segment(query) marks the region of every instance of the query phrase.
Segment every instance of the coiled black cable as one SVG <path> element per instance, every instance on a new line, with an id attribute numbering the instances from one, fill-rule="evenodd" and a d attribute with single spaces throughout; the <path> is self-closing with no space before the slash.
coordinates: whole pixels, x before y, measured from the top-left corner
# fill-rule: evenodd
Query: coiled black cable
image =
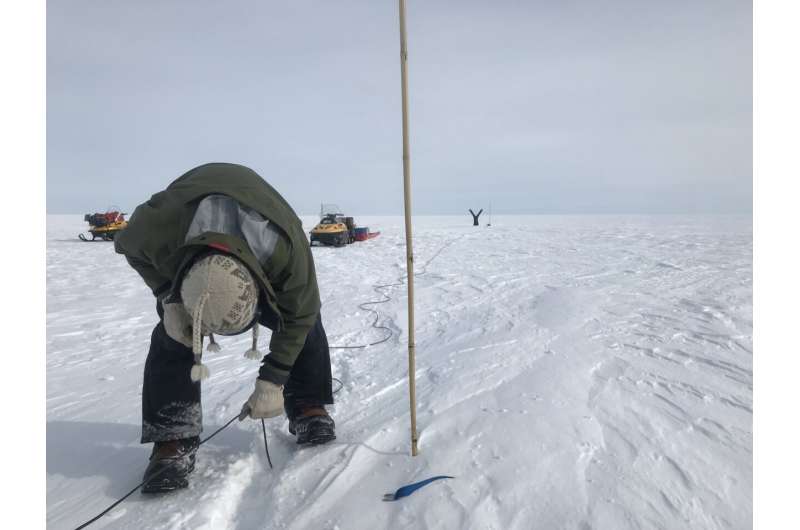
<path id="1" fill-rule="evenodd" d="M 378 311 L 367 306 L 382 304 L 393 299 L 381 290 L 402 285 L 407 277 L 407 273 L 400 277 L 393 283 L 373 286 L 373 290 L 384 296 L 382 300 L 369 301 L 358 305 L 360 309 L 374 313 L 374 318 L 371 327 L 388 331 L 388 335 L 380 340 L 363 345 L 343 346 L 329 346 L 330 349 L 361 349 L 380 344 L 389 340 L 394 334 L 389 327 L 382 325 L 377 325 L 380 315 Z M 163 468 L 148 479 L 138 484 L 129 492 L 91 519 L 77 527 L 75 530 L 80 530 L 95 522 L 132 495 L 149 480 L 156 478 L 168 468 Z M 436 253 L 424 263 L 420 272 L 413 273 L 415 277 L 423 275 L 427 272 L 427 266 L 446 248 L 461 238 L 456 238 L 446 243 L 438 249 Z M 226 423 L 200 442 L 198 445 L 202 445 L 226 428 L 238 418 L 238 413 Z M 272 464 L 268 448 L 265 424 L 262 418 L 262 429 L 266 455 L 271 469 Z M 337 378 L 331 379 L 339 383 L 339 387 L 332 394 L 338 393 L 343 387 L 343 382 Z"/>
<path id="2" fill-rule="evenodd" d="M 380 315 L 378 311 L 367 306 L 382 304 L 392 300 L 393 299 L 381 289 L 402 286 L 407 278 L 407 272 L 401 276 L 393 283 L 377 285 L 373 285 L 373 290 L 384 297 L 383 299 L 365 302 L 358 305 L 360 309 L 374 313 L 374 318 L 371 324 L 371 328 L 387 330 L 388 335 L 377 341 L 359 345 L 337 346 L 329 346 L 330 349 L 362 349 L 377 345 L 386 342 L 392 337 L 394 333 L 389 327 L 382 325 L 378 325 Z M 442 245 L 422 266 L 422 271 L 414 273 L 414 278 L 423 275 L 427 272 L 428 265 L 435 259 L 448 247 L 465 236 L 451 240 Z"/>

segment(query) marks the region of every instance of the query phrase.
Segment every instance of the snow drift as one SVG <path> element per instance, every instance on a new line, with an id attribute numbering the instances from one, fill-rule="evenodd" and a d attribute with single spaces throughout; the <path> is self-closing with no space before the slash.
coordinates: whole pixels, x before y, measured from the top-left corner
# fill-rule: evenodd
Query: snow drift
<path id="1" fill-rule="evenodd" d="M 387 528 L 519 529 L 540 528 L 746 528 L 752 525 L 752 227 L 750 217 L 494 217 L 491 227 L 474 227 L 466 216 L 415 218 L 418 417 L 421 455 L 409 457 L 405 284 L 384 289 L 393 299 L 377 307 L 381 322 L 395 332 L 388 342 L 363 350 L 332 350 L 333 374 L 344 382 L 332 412 L 338 427 L 338 440 L 326 446 L 298 449 L 282 418 L 267 422 L 274 470 L 268 470 L 258 422 L 235 423 L 201 448 L 190 489 L 158 497 L 133 496 L 92 526 L 97 528 L 364 529 Z M 150 449 L 138 443 L 142 369 L 156 315 L 153 296 L 109 243 L 82 243 L 74 236 L 84 228 L 81 216 L 49 216 L 47 239 L 47 521 L 50 528 L 74 528 L 119 498 L 140 480 Z M 363 218 L 383 236 L 344 248 L 313 248 L 323 301 L 322 314 L 331 345 L 359 345 L 383 337 L 359 303 L 377 298 L 372 285 L 397 282 L 406 269 L 402 218 Z M 202 387 L 206 435 L 235 415 L 250 392 L 258 365 L 240 358 L 248 337 L 221 339 L 222 352 L 205 358 L 213 375 Z M 384 493 L 433 475 L 454 475 L 455 479 L 438 481 L 395 503 L 380 502 Z"/>

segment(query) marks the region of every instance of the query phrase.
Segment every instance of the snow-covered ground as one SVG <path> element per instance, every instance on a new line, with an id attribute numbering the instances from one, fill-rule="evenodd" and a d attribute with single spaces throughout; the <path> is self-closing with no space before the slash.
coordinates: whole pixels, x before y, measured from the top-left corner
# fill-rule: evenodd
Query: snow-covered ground
<path id="1" fill-rule="evenodd" d="M 259 422 L 237 422 L 200 448 L 191 488 L 156 498 L 135 494 L 91 527 L 101 528 L 318 529 L 435 528 L 516 529 L 751 528 L 752 508 L 752 226 L 751 217 L 494 217 L 491 227 L 474 227 L 466 216 L 415 218 L 416 290 L 419 457 L 409 456 L 405 284 L 383 289 L 393 300 L 378 306 L 380 321 L 396 332 L 389 342 L 364 350 L 332 350 L 333 373 L 344 382 L 333 411 L 339 439 L 324 447 L 297 448 L 283 418 L 267 422 L 273 471 L 266 464 Z M 141 373 L 156 315 L 151 294 L 110 243 L 81 243 L 75 236 L 85 228 L 81 216 L 47 216 L 47 521 L 50 528 L 75 528 L 130 490 L 140 480 L 150 449 L 138 443 Z M 356 219 L 383 232 L 379 238 L 340 249 L 314 248 L 325 322 L 331 345 L 356 345 L 382 338 L 359 303 L 379 298 L 372 285 L 396 283 L 406 269 L 402 217 Z M 202 392 L 207 435 L 233 417 L 251 391 L 258 364 L 242 358 L 248 337 L 221 339 L 222 353 L 206 356 L 212 373 Z M 400 502 L 381 502 L 383 493 L 439 473 L 457 478 L 433 483 Z"/>

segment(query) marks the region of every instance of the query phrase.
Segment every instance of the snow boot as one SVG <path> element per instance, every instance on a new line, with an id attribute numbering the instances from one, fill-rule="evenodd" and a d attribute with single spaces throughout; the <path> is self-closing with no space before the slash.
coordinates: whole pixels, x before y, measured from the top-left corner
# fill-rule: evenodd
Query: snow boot
<path id="1" fill-rule="evenodd" d="M 290 419 L 289 426 L 289 432 L 297 437 L 297 444 L 323 444 L 336 439 L 335 432 L 335 425 L 334 421 L 327 413 L 323 406 L 305 408 L 297 415 Z"/>
<path id="2" fill-rule="evenodd" d="M 192 437 L 184 439 L 162 442 L 155 442 L 148 466 L 145 471 L 143 478 L 145 482 L 141 489 L 142 493 L 160 493 L 188 487 L 188 476 L 195 468 L 195 454 L 199 445 L 199 437 Z"/>

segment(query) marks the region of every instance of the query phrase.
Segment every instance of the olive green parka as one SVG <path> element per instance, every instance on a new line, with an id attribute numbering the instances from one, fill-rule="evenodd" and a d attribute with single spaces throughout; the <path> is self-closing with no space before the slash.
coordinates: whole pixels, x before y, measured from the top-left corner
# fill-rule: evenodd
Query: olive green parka
<path id="1" fill-rule="evenodd" d="M 271 315 L 273 331 L 269 353 L 265 358 L 259 377 L 280 384 L 284 383 L 317 317 L 320 307 L 319 293 L 311 250 L 300 220 L 280 194 L 251 169 L 239 165 L 223 163 L 210 163 L 192 169 L 135 209 L 126 228 L 115 236 L 115 250 L 124 256 L 158 298 L 176 294 L 182 272 L 198 254 L 213 249 L 222 250 L 242 260 L 254 274 L 261 288 L 262 314 Z M 205 232 L 187 235 L 200 201 L 212 195 L 223 195 L 231 198 L 241 205 L 261 215 L 279 234 L 268 258 L 259 261 L 245 239 L 229 233 Z"/>

